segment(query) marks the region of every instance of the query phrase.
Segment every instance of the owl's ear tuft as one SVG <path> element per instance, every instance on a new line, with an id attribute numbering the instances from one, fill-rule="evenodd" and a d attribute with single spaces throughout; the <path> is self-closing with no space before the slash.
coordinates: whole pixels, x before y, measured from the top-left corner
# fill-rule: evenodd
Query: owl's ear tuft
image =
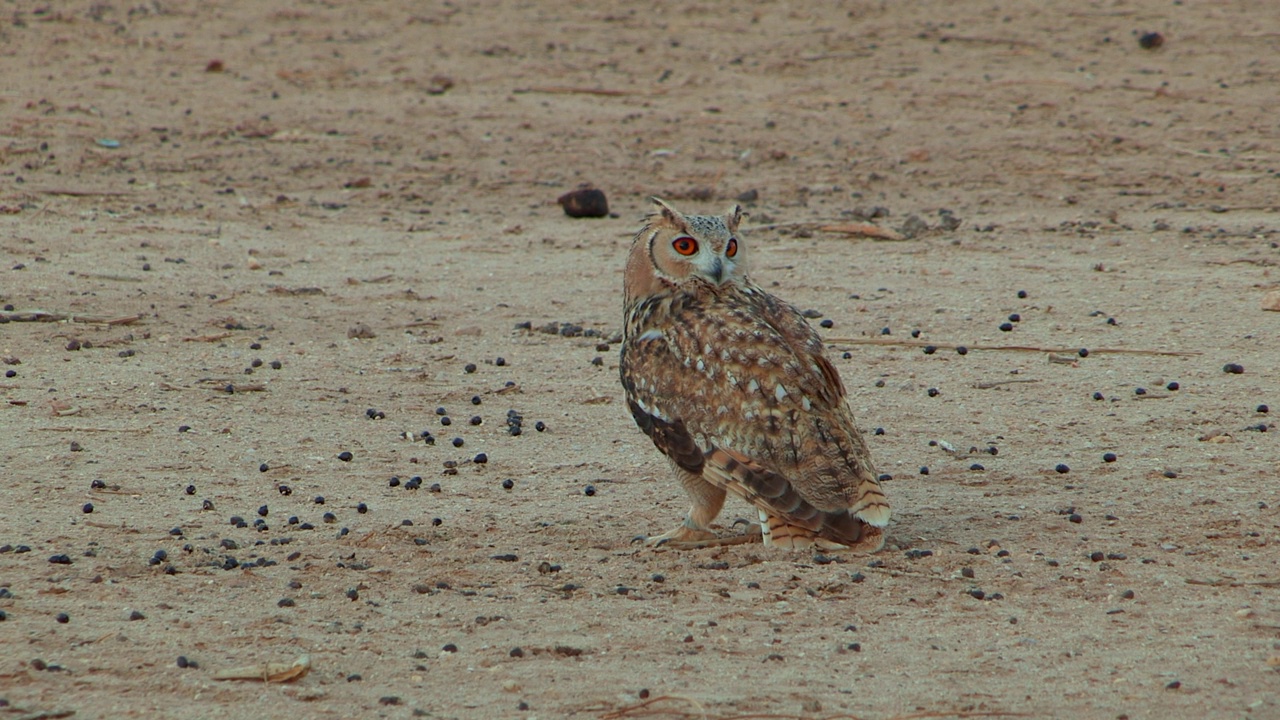
<path id="1" fill-rule="evenodd" d="M 742 209 L 739 205 L 735 204 L 728 211 L 724 217 L 726 225 L 731 232 L 736 232 L 738 228 L 743 215 Z"/>
<path id="2" fill-rule="evenodd" d="M 658 211 L 655 215 L 660 215 L 666 220 L 681 229 L 687 231 L 688 225 L 686 220 L 682 214 L 669 204 L 656 196 L 651 198 L 652 202 L 657 206 Z"/>

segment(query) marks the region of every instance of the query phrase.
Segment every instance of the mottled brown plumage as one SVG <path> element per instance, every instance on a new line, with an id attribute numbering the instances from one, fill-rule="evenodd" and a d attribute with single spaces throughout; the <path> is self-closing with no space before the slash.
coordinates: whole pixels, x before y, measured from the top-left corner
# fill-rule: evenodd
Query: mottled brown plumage
<path id="1" fill-rule="evenodd" d="M 741 211 L 736 206 L 724 216 L 685 216 L 656 198 L 657 212 L 650 215 L 633 243 L 625 273 L 625 334 L 620 370 L 629 408 L 638 425 L 670 461 L 694 504 L 683 524 L 649 542 L 703 545 L 716 539 L 707 528 L 723 506 L 726 490 L 758 507 L 765 543 L 790 547 L 854 548 L 871 552 L 880 548 L 890 511 L 864 441 L 847 406 L 840 376 L 824 355 L 821 339 L 794 307 L 754 285 L 747 277 L 743 244 L 738 232 Z"/>

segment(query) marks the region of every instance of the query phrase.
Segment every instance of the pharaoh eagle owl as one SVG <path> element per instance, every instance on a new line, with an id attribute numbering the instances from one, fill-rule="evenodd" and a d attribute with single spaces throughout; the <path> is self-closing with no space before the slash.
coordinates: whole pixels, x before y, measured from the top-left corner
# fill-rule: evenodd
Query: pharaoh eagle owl
<path id="1" fill-rule="evenodd" d="M 730 491 L 757 507 L 764 544 L 791 548 L 853 549 L 871 552 L 880 549 L 890 510 L 865 443 L 846 404 L 845 390 L 836 370 L 824 355 L 822 340 L 795 307 L 752 284 L 746 273 L 746 247 L 738 231 L 742 212 L 736 205 L 724 216 L 686 216 L 655 197 L 656 208 L 635 238 L 625 268 L 625 332 L 620 369 L 628 406 L 636 422 L 669 461 L 693 504 L 682 524 L 646 541 L 654 546 L 701 547 L 756 539 L 754 534 L 719 540 L 709 529 Z"/>

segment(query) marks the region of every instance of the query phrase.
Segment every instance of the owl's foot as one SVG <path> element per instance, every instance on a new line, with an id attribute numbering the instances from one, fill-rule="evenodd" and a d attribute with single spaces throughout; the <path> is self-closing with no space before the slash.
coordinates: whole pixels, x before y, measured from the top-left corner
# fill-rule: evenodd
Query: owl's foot
<path id="1" fill-rule="evenodd" d="M 648 547 L 678 549 L 693 549 L 719 547 L 762 542 L 762 534 L 758 525 L 750 524 L 747 532 L 741 535 L 720 537 L 709 531 L 689 527 L 683 523 L 676 528 L 661 535 L 652 537 L 638 536 L 634 541 L 643 541 Z"/>

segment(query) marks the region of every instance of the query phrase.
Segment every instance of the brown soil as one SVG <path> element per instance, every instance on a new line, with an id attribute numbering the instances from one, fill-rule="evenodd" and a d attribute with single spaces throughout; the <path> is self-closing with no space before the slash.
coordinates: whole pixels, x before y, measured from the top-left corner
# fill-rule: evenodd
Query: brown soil
<path id="1" fill-rule="evenodd" d="M 0 36 L 5 74 L 0 302 L 13 307 L 0 331 L 1 383 L 0 718 L 74 717 L 854 717 L 1280 718 L 1279 431 L 1259 403 L 1280 409 L 1280 317 L 1259 304 L 1276 283 L 1280 49 L 1271 2 L 842 3 L 837 10 L 782 3 L 374 3 L 157 0 L 149 3 L 10 2 Z M 693 212 L 719 212 L 749 190 L 747 237 L 757 282 L 835 322 L 825 333 L 870 441 L 896 512 L 886 548 L 874 557 L 795 554 L 753 546 L 683 552 L 646 550 L 630 538 L 673 527 L 686 505 L 664 462 L 626 415 L 616 374 L 622 260 L 650 194 Z M 215 682 L 217 670 L 306 654 L 313 670 L 295 683 Z M 605 219 L 568 219 L 554 199 L 582 182 L 606 191 L 614 214 Z M 818 228 L 870 220 L 911 239 L 885 243 Z M 507 411 L 523 414 L 522 435 L 508 434 Z M 731 501 L 722 532 L 749 507 Z M 75 321 L 33 322 L 36 310 Z"/>

